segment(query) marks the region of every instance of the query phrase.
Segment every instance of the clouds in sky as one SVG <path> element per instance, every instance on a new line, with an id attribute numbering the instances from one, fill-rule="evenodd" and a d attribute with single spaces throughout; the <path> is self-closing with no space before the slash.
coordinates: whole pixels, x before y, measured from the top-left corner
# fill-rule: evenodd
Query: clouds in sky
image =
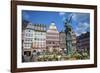
<path id="1" fill-rule="evenodd" d="M 73 18 L 72 16 L 73 21 L 77 22 L 75 31 L 77 35 L 80 35 L 82 33 L 87 33 L 85 32 L 90 31 L 90 15 L 87 13 L 73 13 Z"/>
<path id="2" fill-rule="evenodd" d="M 75 31 L 77 35 L 80 35 L 82 33 L 87 33 L 85 32 L 89 31 L 90 27 L 88 23 L 85 22 L 83 23 L 80 22 L 76 28 Z"/>
<path id="3" fill-rule="evenodd" d="M 62 21 L 65 21 L 66 17 L 68 19 L 71 15 L 72 17 L 72 28 L 74 26 L 74 31 L 76 32 L 77 36 L 81 34 L 82 33 L 87 33 L 85 32 L 90 31 L 90 14 L 88 13 L 80 13 L 70 12 L 66 13 L 68 12 L 64 13 L 66 12 L 60 12 L 59 15 L 62 16 Z M 73 25 L 73 24 L 74 24 L 75 25 Z"/>
<path id="4" fill-rule="evenodd" d="M 89 24 L 89 19 L 90 17 L 88 13 L 72 13 L 73 15 L 73 17 L 72 17 L 74 21 L 81 22 L 88 22 Z"/>

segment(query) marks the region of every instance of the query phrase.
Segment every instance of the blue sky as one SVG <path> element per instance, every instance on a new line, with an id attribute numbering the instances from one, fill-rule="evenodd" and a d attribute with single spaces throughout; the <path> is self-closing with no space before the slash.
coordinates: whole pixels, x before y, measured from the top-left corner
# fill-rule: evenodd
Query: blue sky
<path id="1" fill-rule="evenodd" d="M 69 12 L 54 12 L 48 11 L 50 12 L 46 11 L 34 11 L 26 10 L 22 10 L 22 18 L 23 20 L 27 20 L 33 23 L 34 24 L 46 24 L 49 28 L 49 24 L 50 26 L 51 22 L 55 22 L 57 28 L 59 32 L 63 29 L 64 25 L 65 18 L 66 19 L 68 19 L 72 14 L 72 19 L 70 23 L 71 23 L 73 29 L 77 35 L 80 35 L 82 33 L 86 33 L 84 32 L 90 31 L 90 14 L 88 13 L 83 13 Z"/>

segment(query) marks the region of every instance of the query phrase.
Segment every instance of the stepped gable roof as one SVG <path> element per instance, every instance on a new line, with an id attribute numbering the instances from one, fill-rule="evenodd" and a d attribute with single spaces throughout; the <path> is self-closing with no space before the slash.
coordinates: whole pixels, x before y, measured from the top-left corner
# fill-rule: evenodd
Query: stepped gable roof
<path id="1" fill-rule="evenodd" d="M 54 22 L 52 22 L 49 27 L 47 31 L 48 32 L 58 32 L 57 28 Z"/>

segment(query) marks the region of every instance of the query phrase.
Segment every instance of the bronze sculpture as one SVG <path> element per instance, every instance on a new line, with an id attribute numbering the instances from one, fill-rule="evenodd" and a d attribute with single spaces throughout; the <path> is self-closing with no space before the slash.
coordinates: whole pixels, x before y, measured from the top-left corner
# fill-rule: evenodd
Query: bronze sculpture
<path id="1" fill-rule="evenodd" d="M 72 27 L 70 23 L 70 22 L 72 18 L 72 16 L 68 19 L 70 20 L 66 19 L 64 23 L 65 30 L 66 40 L 65 38 L 66 42 L 66 46 L 67 54 L 68 55 L 72 54 L 72 36 L 71 35 Z"/>

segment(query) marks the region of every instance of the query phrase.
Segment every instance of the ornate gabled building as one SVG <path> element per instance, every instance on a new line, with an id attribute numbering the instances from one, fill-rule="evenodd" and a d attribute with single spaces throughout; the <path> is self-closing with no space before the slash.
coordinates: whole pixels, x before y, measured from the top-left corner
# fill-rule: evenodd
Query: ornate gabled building
<path id="1" fill-rule="evenodd" d="M 54 22 L 52 22 L 49 27 L 46 33 L 46 47 L 47 49 L 52 48 L 59 48 L 60 47 L 59 40 L 59 33 Z"/>

